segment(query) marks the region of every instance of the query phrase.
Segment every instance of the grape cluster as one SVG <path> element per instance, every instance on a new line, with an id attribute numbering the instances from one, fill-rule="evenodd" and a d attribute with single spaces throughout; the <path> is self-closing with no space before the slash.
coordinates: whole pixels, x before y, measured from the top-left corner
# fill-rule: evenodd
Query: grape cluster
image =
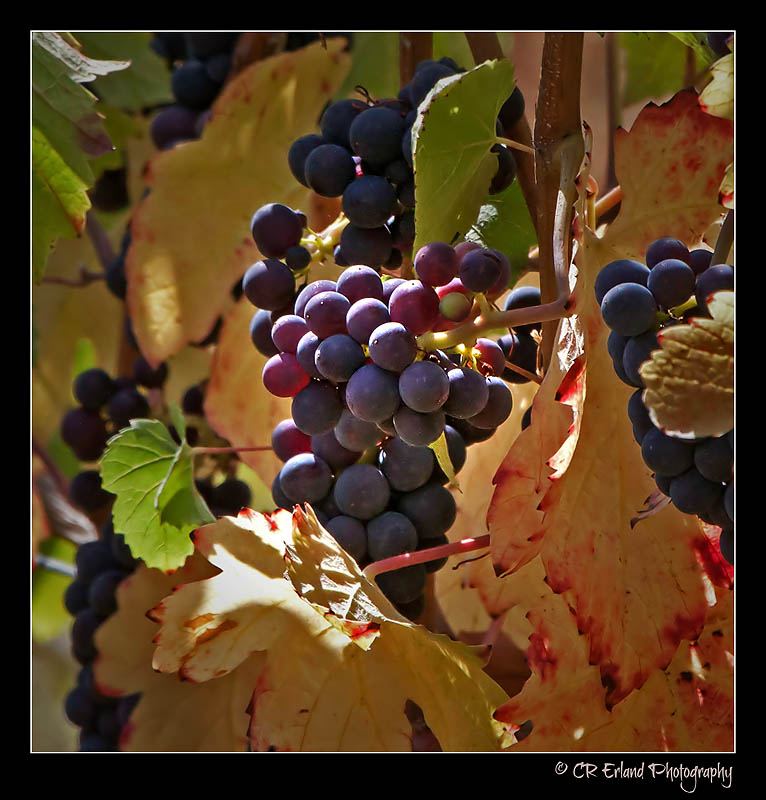
<path id="1" fill-rule="evenodd" d="M 139 694 L 118 698 L 102 694 L 94 681 L 93 664 L 98 654 L 94 639 L 96 631 L 117 609 L 116 590 L 120 583 L 134 571 L 140 562 L 134 559 L 121 534 L 115 534 L 111 519 L 100 528 L 98 539 L 81 545 L 77 551 L 76 560 L 77 576 L 67 588 L 64 599 L 65 607 L 74 618 L 72 629 L 72 654 L 80 666 L 76 685 L 67 695 L 64 705 L 66 717 L 81 729 L 79 743 L 81 752 L 117 752 L 120 734 L 140 698 Z"/>
<path id="2" fill-rule="evenodd" d="M 155 146 L 162 150 L 171 148 L 177 143 L 199 138 L 203 127 L 209 116 L 209 109 L 221 90 L 230 71 L 232 55 L 239 34 L 234 32 L 165 32 L 155 34 L 150 46 L 172 66 L 171 89 L 176 102 L 162 110 L 152 121 L 150 132 Z"/>
<path id="3" fill-rule="evenodd" d="M 298 503 L 311 502 L 324 526 L 360 564 L 442 544 L 456 517 L 456 503 L 431 446 L 443 435 L 455 474 L 464 465 L 467 445 L 489 438 L 511 413 L 514 399 L 505 381 L 507 355 L 499 342 L 480 337 L 472 347 L 460 346 L 447 351 L 426 351 L 419 346 L 417 336 L 447 327 L 470 314 L 476 296 L 499 297 L 509 283 L 510 267 L 503 253 L 466 242 L 455 247 L 437 241 L 423 246 L 414 257 L 416 280 L 388 276 L 365 264 L 349 266 L 336 279 L 306 283 L 296 292 L 296 274 L 282 258 L 299 242 L 305 217 L 299 212 L 272 204 L 254 214 L 253 235 L 260 251 L 269 256 L 250 267 L 243 278 L 243 293 L 256 308 L 251 327 L 252 344 L 267 358 L 262 375 L 265 388 L 275 396 L 292 398 L 291 417 L 280 422 L 273 431 L 272 448 L 283 464 L 271 487 L 276 506 L 289 509 Z M 378 585 L 403 613 L 414 618 L 423 610 L 426 575 L 444 565 L 445 559 L 378 575 Z M 454 298 L 468 299 L 468 313 L 451 314 Z M 531 336 L 529 331 L 511 332 L 505 338 Z M 511 356 L 517 345 L 505 342 Z"/>
<path id="4" fill-rule="evenodd" d="M 682 242 L 670 236 L 653 241 L 645 253 L 645 263 L 627 259 L 610 262 L 598 273 L 594 288 L 604 321 L 611 330 L 607 343 L 615 371 L 622 381 L 636 390 L 629 400 L 628 414 L 645 463 L 653 472 L 657 486 L 682 512 L 696 515 L 709 524 L 721 526 L 721 552 L 733 564 L 734 538 L 734 429 L 719 437 L 703 437 L 690 441 L 667 435 L 653 424 L 643 400 L 643 382 L 639 368 L 659 346 L 657 335 L 663 328 L 685 322 L 692 317 L 709 316 L 707 301 L 715 291 L 734 290 L 734 268 L 725 264 L 711 264 L 713 253 L 704 249 L 689 250 Z"/>
<path id="5" fill-rule="evenodd" d="M 448 57 L 438 61 L 426 60 L 417 65 L 412 81 L 401 89 L 396 98 L 370 99 L 345 99 L 333 103 L 326 108 L 320 120 L 320 133 L 305 134 L 293 142 L 288 153 L 288 164 L 295 179 L 321 196 L 342 198 L 342 209 L 349 222 L 343 231 L 335 253 L 335 261 L 340 266 L 360 265 L 395 270 L 411 255 L 415 236 L 415 188 L 412 147 L 412 128 L 418 113 L 418 107 L 439 80 L 465 71 Z M 509 187 L 516 175 L 516 165 L 510 150 L 498 143 L 492 149 L 498 159 L 498 168 L 489 188 L 491 195 Z M 504 107 L 496 123 L 499 137 L 519 119 L 524 109 L 523 97 L 517 89 Z"/>
<path id="6" fill-rule="evenodd" d="M 161 387 L 167 378 L 168 368 L 164 363 L 154 370 L 143 357 L 139 356 L 134 363 L 132 376 L 113 378 L 102 368 L 91 368 L 80 373 L 73 383 L 73 393 L 78 405 L 65 413 L 60 426 L 61 437 L 81 462 L 96 462 L 102 455 L 109 437 L 121 429 L 129 426 L 131 419 L 148 416 L 150 408 L 146 395 L 140 390 Z M 99 471 L 95 469 L 83 469 L 70 482 L 70 499 L 77 506 L 87 512 L 94 512 L 108 505 L 114 496 L 102 489 Z"/>

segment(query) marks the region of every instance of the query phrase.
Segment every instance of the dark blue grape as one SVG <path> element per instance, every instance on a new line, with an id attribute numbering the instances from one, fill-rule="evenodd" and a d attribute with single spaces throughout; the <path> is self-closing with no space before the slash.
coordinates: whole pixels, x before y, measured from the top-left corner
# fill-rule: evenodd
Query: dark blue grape
<path id="1" fill-rule="evenodd" d="M 451 528 L 455 521 L 457 513 L 457 507 L 453 496 L 448 490 L 437 482 L 432 481 L 413 491 L 401 494 L 395 502 L 395 509 L 409 518 L 417 530 L 419 540 L 427 540 L 444 534 Z"/>
<path id="2" fill-rule="evenodd" d="M 327 464 L 335 472 L 357 462 L 361 456 L 361 451 L 354 451 L 340 444 L 333 429 L 324 434 L 310 437 L 310 450 Z M 343 414 L 348 413 L 345 408 Z"/>
<path id="3" fill-rule="evenodd" d="M 269 259 L 283 257 L 289 247 L 299 244 L 306 221 L 305 216 L 279 203 L 272 203 L 261 207 L 256 211 L 251 220 L 251 233 L 258 249 L 263 256 Z"/>
<path id="4" fill-rule="evenodd" d="M 386 597 L 394 603 L 399 604 L 406 604 L 414 602 L 422 595 L 425 589 L 427 573 L 423 564 L 415 564 L 396 570 L 382 573 L 375 576 L 375 582 Z"/>
<path id="5" fill-rule="evenodd" d="M 641 446 L 643 460 L 652 471 L 667 476 L 677 476 L 692 467 L 694 462 L 694 446 L 688 442 L 668 436 L 655 427 L 647 433 L 643 439 Z"/>
<path id="6" fill-rule="evenodd" d="M 120 569 L 112 569 L 101 573 L 93 579 L 89 587 L 88 598 L 90 607 L 104 619 L 117 611 L 116 589 L 126 576 L 126 572 Z"/>
<path id="7" fill-rule="evenodd" d="M 372 175 L 363 175 L 349 184 L 343 193 L 342 209 L 352 224 L 360 228 L 368 229 L 382 227 L 392 214 L 396 203 L 396 192 L 392 185 L 384 178 Z"/>
<path id="8" fill-rule="evenodd" d="M 637 283 L 646 287 L 650 271 L 647 266 L 637 261 L 626 259 L 622 259 L 609 263 L 599 271 L 594 284 L 594 289 L 597 302 L 601 304 L 608 291 L 618 285 L 625 283 Z"/>
<path id="9" fill-rule="evenodd" d="M 393 511 L 387 511 L 367 522 L 367 541 L 368 553 L 373 562 L 416 550 L 418 542 L 417 532 L 411 521 L 401 513 Z"/>
<path id="10" fill-rule="evenodd" d="M 367 532 L 364 524 L 357 519 L 343 514 L 329 519 L 324 527 L 335 539 L 341 547 L 359 563 L 367 558 Z"/>
<path id="11" fill-rule="evenodd" d="M 495 252 L 487 248 L 481 248 L 468 251 L 462 258 L 459 265 L 459 276 L 462 283 L 470 292 L 487 292 L 497 281 L 501 274 L 502 263 Z"/>
<path id="12" fill-rule="evenodd" d="M 73 504 L 87 512 L 94 512 L 106 506 L 115 496 L 102 488 L 100 471 L 96 470 L 84 470 L 75 475 L 70 484 L 69 491 L 69 497 Z"/>
<path id="13" fill-rule="evenodd" d="M 680 240 L 669 237 L 665 237 L 654 241 L 647 249 L 645 257 L 647 267 L 651 270 L 659 263 L 669 259 L 680 260 L 688 265 L 690 261 L 690 254 L 688 248 Z"/>
<path id="14" fill-rule="evenodd" d="M 340 444 L 349 450 L 360 453 L 379 442 L 381 438 L 380 431 L 375 423 L 359 419 L 347 409 L 344 409 L 340 419 L 334 430 L 335 437 Z"/>
<path id="15" fill-rule="evenodd" d="M 390 498 L 390 487 L 383 473 L 374 466 L 367 464 L 355 464 L 344 470 L 337 478 L 333 492 L 335 502 L 344 515 L 350 516 L 360 520 L 369 520 L 379 515 L 385 510 Z"/>
<path id="16" fill-rule="evenodd" d="M 711 481 L 724 483 L 730 481 L 733 476 L 733 452 L 726 437 L 708 437 L 696 443 L 694 450 L 694 464 L 702 476 Z"/>
<path id="17" fill-rule="evenodd" d="M 267 357 L 273 356 L 279 354 L 279 349 L 274 343 L 271 336 L 272 327 L 271 316 L 268 310 L 263 309 L 259 309 L 254 315 L 251 321 L 250 328 L 250 337 L 258 352 Z"/>
<path id="18" fill-rule="evenodd" d="M 443 406 L 449 394 L 450 388 L 450 382 L 444 370 L 432 361 L 416 361 L 405 368 L 399 376 L 399 392 L 403 402 L 412 410 L 424 413 L 436 411 Z"/>
<path id="19" fill-rule="evenodd" d="M 309 188 L 305 175 L 305 162 L 309 154 L 317 147 L 327 143 L 323 137 L 317 134 L 308 134 L 300 137 L 291 144 L 288 153 L 288 165 L 293 175 L 299 183 Z"/>
<path id="20" fill-rule="evenodd" d="M 541 295 L 539 287 L 529 286 L 514 288 L 506 298 L 504 305 L 504 310 L 508 311 L 520 308 L 534 307 L 541 304 Z M 537 322 L 527 324 L 514 326 L 513 330 L 517 332 L 528 333 L 534 330 L 541 330 L 542 323 Z"/>
<path id="21" fill-rule="evenodd" d="M 511 94 L 501 107 L 498 116 L 504 130 L 509 131 L 520 121 L 524 114 L 525 110 L 525 101 L 522 93 L 517 85 Z"/>
<path id="22" fill-rule="evenodd" d="M 708 314 L 707 309 L 707 303 L 710 296 L 716 291 L 725 290 L 734 291 L 734 268 L 728 265 L 713 265 L 703 272 L 697 277 L 695 294 L 698 306 L 702 313 Z"/>
<path id="23" fill-rule="evenodd" d="M 485 378 L 479 373 L 467 367 L 456 367 L 447 373 L 449 385 L 449 395 L 443 406 L 445 413 L 453 417 L 464 419 L 474 416 L 484 409 L 489 398 L 489 388 Z"/>
<path id="24" fill-rule="evenodd" d="M 428 482 L 434 470 L 435 459 L 432 450 L 426 446 L 411 446 L 397 436 L 388 440 L 381 449 L 379 457 L 379 466 L 393 489 L 400 492 L 412 491 Z"/>
<path id="25" fill-rule="evenodd" d="M 361 228 L 350 223 L 342 231 L 340 241 L 341 254 L 346 263 L 353 265 L 364 265 L 372 267 L 379 267 L 386 263 L 391 254 L 393 243 L 391 232 L 385 225 L 374 228 Z"/>
<path id="26" fill-rule="evenodd" d="M 673 503 L 681 512 L 692 514 L 705 513 L 713 507 L 724 491 L 720 483 L 710 481 L 703 477 L 694 466 L 673 478 L 670 484 L 670 496 Z"/>
<path id="27" fill-rule="evenodd" d="M 654 326 L 658 309 L 656 302 L 652 294 L 646 287 L 636 283 L 621 283 L 608 291 L 601 304 L 601 314 L 608 327 L 625 336 L 636 336 L 648 330 Z"/>
<path id="28" fill-rule="evenodd" d="M 625 373 L 632 385 L 643 386 L 643 381 L 639 372 L 640 365 L 651 358 L 651 353 L 659 347 L 656 333 L 650 330 L 637 336 L 629 338 L 624 349 L 622 362 Z"/>
<path id="29" fill-rule="evenodd" d="M 464 465 L 467 457 L 467 445 L 461 434 L 452 425 L 446 425 L 444 429 L 449 458 L 455 475 L 457 475 Z M 446 484 L 449 478 L 437 462 L 434 469 L 433 480 L 441 484 Z"/>
<path id="30" fill-rule="evenodd" d="M 364 160 L 374 165 L 385 165 L 401 156 L 400 152 L 402 137 L 405 131 L 405 124 L 403 118 L 396 112 L 389 108 L 383 107 L 373 107 L 364 110 L 356 116 L 350 126 L 349 135 L 351 147 L 355 154 Z"/>
<path id="31" fill-rule="evenodd" d="M 647 287 L 652 293 L 659 306 L 666 309 L 682 304 L 694 294 L 695 286 L 695 275 L 691 267 L 685 262 L 678 259 L 666 259 L 655 264 L 650 273 L 647 283 Z"/>
<path id="32" fill-rule="evenodd" d="M 493 177 L 489 187 L 488 194 L 492 195 L 500 193 L 509 187 L 513 182 L 517 173 L 516 163 L 509 148 L 499 144 L 492 146 L 491 151 L 497 155 L 498 159 L 498 167 L 497 171 Z"/>
<path id="33" fill-rule="evenodd" d="M 417 412 L 402 404 L 393 416 L 394 427 L 398 436 L 407 443 L 413 446 L 421 446 L 428 445 L 437 440 L 443 431 L 445 423 L 445 415 L 441 410 L 425 413 Z"/>
<path id="34" fill-rule="evenodd" d="M 343 404 L 336 388 L 330 383 L 326 381 L 312 381 L 293 398 L 291 409 L 293 418 L 299 430 L 309 435 L 319 435 L 333 429 L 339 420 L 343 409 Z"/>
<path id="35" fill-rule="evenodd" d="M 319 501 L 327 495 L 331 488 L 333 476 L 329 465 L 312 453 L 301 453 L 289 459 L 283 466 L 279 474 L 279 486 L 284 495 L 295 503 L 313 503 Z"/>
<path id="36" fill-rule="evenodd" d="M 353 414 L 360 419 L 371 422 L 381 422 L 393 416 L 400 404 L 400 398 L 398 388 L 398 380 L 396 375 L 373 364 L 366 364 L 357 370 L 346 385 L 346 403 Z"/>
<path id="37" fill-rule="evenodd" d="M 317 369 L 323 377 L 336 383 L 348 381 L 358 368 L 364 364 L 366 357 L 359 343 L 346 334 L 334 334 L 323 340 L 318 346 L 315 352 L 315 364 Z"/>
<path id="38" fill-rule="evenodd" d="M 358 115 L 368 107 L 364 102 L 353 99 L 344 99 L 328 106 L 322 115 L 320 122 L 320 128 L 322 135 L 326 141 L 341 146 L 350 150 L 351 146 L 349 135 L 351 125 Z"/>
<path id="39" fill-rule="evenodd" d="M 113 393 L 115 389 L 114 383 L 110 376 L 103 369 L 93 368 L 84 371 L 78 375 L 74 382 L 73 389 L 73 394 L 82 407 L 91 410 L 97 410 L 106 404 Z"/>
<path id="40" fill-rule="evenodd" d="M 315 358 L 316 351 L 322 340 L 313 332 L 309 331 L 300 339 L 297 346 L 295 355 L 298 362 L 302 369 L 309 375 L 314 378 L 321 379 L 322 375 L 316 367 Z"/>
<path id="41" fill-rule="evenodd" d="M 196 111 L 203 111 L 211 105 L 220 91 L 220 85 L 210 77 L 203 62 L 197 59 L 190 58 L 185 61 L 173 71 L 171 78 L 171 89 L 174 97 L 180 104 Z"/>
<path id="42" fill-rule="evenodd" d="M 706 270 L 711 265 L 713 252 L 705 249 L 697 249 L 690 251 L 689 265 L 694 272 L 695 276 L 700 274 Z"/>
<path id="43" fill-rule="evenodd" d="M 509 418 L 513 405 L 513 396 L 503 380 L 497 377 L 491 376 L 486 378 L 488 389 L 488 399 L 486 405 L 479 413 L 468 418 L 468 422 L 476 428 L 494 429 Z"/>
<path id="44" fill-rule="evenodd" d="M 315 296 L 320 293 L 330 291 L 336 291 L 336 283 L 330 280 L 322 279 L 308 284 L 302 288 L 295 300 L 294 307 L 294 313 L 299 316 L 304 316 L 305 308 L 308 302 Z"/>
<path id="45" fill-rule="evenodd" d="M 244 275 L 242 284 L 244 293 L 250 302 L 258 308 L 272 311 L 284 308 L 292 302 L 295 292 L 295 278 L 291 270 L 282 262 L 273 258 L 268 258 L 252 265 Z"/>
<path id="46" fill-rule="evenodd" d="M 105 423 L 97 411 L 88 410 L 83 408 L 75 408 L 65 414 L 60 427 L 60 432 L 63 440 L 75 453 L 81 461 L 96 461 L 101 455 L 106 443 L 107 435 Z"/>
<path id="47" fill-rule="evenodd" d="M 356 166 L 350 151 L 340 145 L 332 144 L 323 144 L 314 148 L 308 155 L 304 163 L 304 177 L 309 187 L 318 194 L 325 197 L 340 197 L 356 177 Z"/>

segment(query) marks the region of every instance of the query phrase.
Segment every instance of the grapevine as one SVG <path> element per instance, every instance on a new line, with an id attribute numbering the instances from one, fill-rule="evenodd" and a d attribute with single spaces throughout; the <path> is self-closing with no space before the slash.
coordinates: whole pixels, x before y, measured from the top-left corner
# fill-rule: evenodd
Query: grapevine
<path id="1" fill-rule="evenodd" d="M 35 659 L 57 659 L 59 680 L 33 686 L 33 750 L 96 752 L 403 751 L 717 753 L 726 759 L 734 748 L 735 380 L 734 33 L 710 33 L 100 32 L 32 32 L 32 630 Z M 594 82 L 595 58 L 607 65 Z"/>

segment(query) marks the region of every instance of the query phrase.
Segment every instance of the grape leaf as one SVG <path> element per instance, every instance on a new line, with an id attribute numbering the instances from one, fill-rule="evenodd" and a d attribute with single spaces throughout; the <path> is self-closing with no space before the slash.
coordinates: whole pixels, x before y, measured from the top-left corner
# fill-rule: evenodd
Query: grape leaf
<path id="1" fill-rule="evenodd" d="M 115 531 L 124 535 L 134 557 L 143 559 L 148 566 L 171 571 L 181 566 L 194 549 L 189 534 L 197 527 L 214 519 L 194 485 L 191 448 L 184 442 L 178 447 L 165 426 L 159 420 L 131 420 L 131 426 L 110 439 L 100 462 L 103 489 L 117 495 L 112 511 Z"/>
<path id="2" fill-rule="evenodd" d="M 31 52 L 32 68 L 32 145 L 33 281 L 40 283 L 48 256 L 58 238 L 79 236 L 84 229 L 85 215 L 91 204 L 85 192 L 93 183 L 93 175 L 87 159 L 108 152 L 112 146 L 103 126 L 101 117 L 95 110 L 96 97 L 79 84 L 128 66 L 126 62 L 93 60 L 84 56 L 65 38 L 55 32 L 33 32 Z"/>
<path id="3" fill-rule="evenodd" d="M 648 361 L 641 365 L 640 372 L 646 388 L 643 397 L 653 423 L 669 435 L 685 439 L 709 436 L 722 436 L 734 427 L 734 293 L 721 291 L 714 294 L 708 305 L 712 319 L 701 317 L 692 318 L 689 324 L 673 326 L 658 333 L 659 349 L 654 351 Z"/>
<path id="4" fill-rule="evenodd" d="M 120 736 L 120 750 L 130 752 L 243 752 L 247 750 L 248 704 L 262 668 L 262 660 L 256 654 L 236 672 L 216 680 L 198 684 L 154 671 L 151 665 L 157 626 L 147 618 L 146 612 L 155 606 L 176 587 L 213 576 L 218 571 L 206 560 L 195 553 L 172 576 L 143 565 L 119 584 L 117 591 L 118 610 L 101 625 L 94 636 L 99 655 L 94 663 L 94 682 L 102 696 L 115 697 L 142 694 Z"/>
<path id="5" fill-rule="evenodd" d="M 106 103 L 134 112 L 159 105 L 174 102 L 170 86 L 170 74 L 166 63 L 151 49 L 150 44 L 153 34 L 146 32 L 124 31 L 92 31 L 88 32 L 73 32 L 73 36 L 90 56 L 110 61 L 130 61 L 128 70 L 101 75 L 96 79 L 95 86 L 100 98 Z"/>
<path id="6" fill-rule="evenodd" d="M 714 63 L 710 69 L 711 81 L 703 90 L 699 98 L 700 106 L 704 111 L 714 116 L 730 120 L 734 120 L 734 54 L 730 53 Z"/>
<path id="7" fill-rule="evenodd" d="M 702 538 L 699 521 L 668 506 L 632 528 L 630 523 L 656 486 L 633 438 L 625 406 L 632 391 L 614 373 L 606 347 L 607 333 L 592 288 L 597 272 L 612 258 L 642 257 L 648 243 L 661 236 L 675 236 L 692 244 L 699 242 L 708 226 L 722 215 L 717 190 L 731 155 L 731 125 L 704 114 L 698 107 L 695 93 L 683 92 L 659 109 L 651 103 L 639 116 L 630 133 L 619 131 L 616 139 L 617 173 L 625 196 L 619 216 L 600 239 L 585 229 L 576 258 L 575 313 L 584 336 L 585 370 L 575 381 L 573 372 L 557 390 L 560 397 L 535 398 L 544 418 L 566 395 L 584 393 L 584 398 L 574 404 L 576 427 L 557 454 L 551 453 L 555 440 L 539 455 L 556 471 L 537 484 L 513 468 L 524 461 L 524 435 L 520 436 L 498 472 L 496 493 L 489 511 L 493 558 L 497 569 L 511 569 L 540 552 L 548 585 L 565 600 L 587 640 L 589 662 L 598 666 L 606 704 L 612 707 L 671 661 L 682 639 L 697 637 L 705 624 L 707 576 L 697 560 Z M 526 501 L 526 507 L 539 513 L 521 518 L 502 512 Z M 528 434 L 539 425 L 534 412 Z M 610 502 L 603 502 L 604 490 L 609 492 Z"/>
<path id="8" fill-rule="evenodd" d="M 152 611 L 150 617 L 161 624 L 152 666 L 162 672 L 178 672 L 185 680 L 204 681 L 238 671 L 254 652 L 266 651 L 266 666 L 253 690 L 251 738 L 255 750 L 349 751 L 410 750 L 411 728 L 403 709 L 409 697 L 422 708 L 427 722 L 445 750 L 497 750 L 510 741 L 506 730 L 490 718 L 505 693 L 481 672 L 481 661 L 471 649 L 406 622 L 362 575 L 354 563 L 319 526 L 310 511 L 291 514 L 281 510 L 269 516 L 246 511 L 196 531 L 196 550 L 222 571 L 214 577 L 181 587 Z M 356 614 L 356 619 L 340 618 L 344 612 Z"/>
<path id="9" fill-rule="evenodd" d="M 359 94 L 356 90 L 356 86 L 361 86 L 374 98 L 395 97 L 399 89 L 399 54 L 398 33 L 381 31 L 356 31 L 354 35 L 354 55 L 349 72 L 335 96 L 335 100 L 351 97 L 360 98 Z"/>
<path id="10" fill-rule="evenodd" d="M 733 749 L 733 618 L 732 591 L 724 591 L 709 612 L 705 627 L 693 641 L 681 643 L 668 666 L 653 671 L 643 686 L 613 707 L 604 704 L 600 670 L 589 662 L 588 637 L 577 630 L 577 623 L 562 596 L 553 594 L 544 584 L 527 616 L 532 628 L 526 653 L 532 674 L 520 693 L 496 712 L 496 718 L 517 726 L 529 720 L 533 730 L 524 740 L 513 746 L 512 751 L 636 751 L 729 751 Z"/>
<path id="11" fill-rule="evenodd" d="M 625 55 L 625 79 L 622 92 L 622 106 L 628 106 L 639 101 L 651 98 L 662 97 L 674 93 L 683 87 L 687 66 L 687 45 L 692 44 L 691 34 L 678 35 L 666 32 L 623 32 L 618 34 L 621 48 Z M 703 55 L 702 48 L 694 46 L 695 70 L 700 72 L 710 61 L 709 57 Z"/>
<path id="12" fill-rule="evenodd" d="M 416 236 L 413 253 L 427 242 L 440 241 L 451 243 L 466 233 L 475 222 L 482 203 L 486 200 L 490 183 L 498 167 L 497 157 L 489 151 L 496 141 L 495 125 L 498 112 L 514 88 L 513 66 L 506 60 L 485 62 L 467 72 L 441 79 L 421 104 L 418 116 L 412 127 L 412 141 L 415 175 L 416 211 Z"/>
<path id="13" fill-rule="evenodd" d="M 511 265 L 511 275 L 508 286 L 514 286 L 522 273 L 529 268 L 529 251 L 537 242 L 536 231 L 534 227 L 518 181 L 514 181 L 506 190 L 487 199 L 481 207 L 475 224 L 466 235 L 466 239 L 480 242 L 482 246 L 497 249 L 506 255 Z"/>
<path id="14" fill-rule="evenodd" d="M 228 302 L 231 287 L 259 256 L 250 232 L 250 218 L 265 203 L 280 202 L 293 207 L 307 205 L 310 192 L 293 178 L 285 155 L 294 139 L 314 130 L 324 103 L 331 98 L 348 70 L 349 56 L 341 52 L 342 40 L 328 38 L 326 51 L 320 43 L 253 63 L 228 83 L 214 103 L 212 116 L 199 141 L 187 142 L 156 155 L 147 168 L 147 181 L 151 190 L 132 216 L 132 244 L 125 259 L 128 284 L 127 301 L 140 350 L 154 367 L 188 343 L 204 339 Z"/>
<path id="15" fill-rule="evenodd" d="M 706 64 L 710 64 L 716 59 L 716 55 L 710 46 L 707 39 L 707 34 L 703 32 L 670 32 L 670 35 L 675 37 L 688 46 L 692 48 L 697 56 Z"/>
<path id="16" fill-rule="evenodd" d="M 708 115 L 700 110 L 696 91 L 681 91 L 664 105 L 649 104 L 640 112 L 629 133 L 621 129 L 615 133 L 615 168 L 624 194 L 619 213 L 603 238 L 603 245 L 612 249 L 604 263 L 615 258 L 632 258 L 642 261 L 648 245 L 656 239 L 670 235 L 690 246 L 697 246 L 708 227 L 722 217 L 724 210 L 719 203 L 719 188 L 729 165 L 733 160 L 733 122 Z"/>

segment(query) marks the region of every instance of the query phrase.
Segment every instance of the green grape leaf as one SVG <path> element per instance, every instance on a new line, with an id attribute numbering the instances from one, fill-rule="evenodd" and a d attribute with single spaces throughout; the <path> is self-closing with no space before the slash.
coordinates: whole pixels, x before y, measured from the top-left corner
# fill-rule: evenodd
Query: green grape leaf
<path id="1" fill-rule="evenodd" d="M 72 384 L 81 373 L 98 365 L 97 355 L 95 346 L 92 340 L 88 337 L 84 337 L 77 340 L 71 369 L 71 380 Z"/>
<path id="2" fill-rule="evenodd" d="M 518 181 L 514 181 L 511 186 L 502 192 L 489 198 L 481 208 L 476 223 L 466 235 L 467 239 L 479 242 L 482 246 L 500 250 L 509 260 L 511 267 L 509 286 L 513 287 L 529 264 L 529 250 L 537 244 L 536 232 Z"/>
<path id="3" fill-rule="evenodd" d="M 148 46 L 153 34 L 146 32 L 118 31 L 113 32 L 98 31 L 94 32 L 74 32 L 74 36 L 90 56 L 107 60 L 130 61 L 130 68 L 124 71 L 113 72 L 99 76 L 96 81 L 96 90 L 103 101 L 130 111 L 135 111 L 173 101 L 170 85 L 170 74 L 165 62 Z"/>
<path id="4" fill-rule="evenodd" d="M 93 185 L 94 177 L 88 159 L 110 152 L 113 147 L 103 125 L 103 119 L 95 110 L 96 96 L 79 84 L 128 66 L 127 62 L 99 61 L 85 57 L 65 38 L 55 33 L 35 31 L 32 35 L 32 211 L 34 221 L 32 243 L 33 279 L 37 284 L 41 280 L 50 251 L 58 238 L 79 236 L 84 229 L 86 212 L 91 206 L 86 190 Z"/>
<path id="5" fill-rule="evenodd" d="M 175 403 L 169 403 L 169 413 L 173 424 L 179 436 L 184 441 L 186 437 L 186 421 L 183 413 L 179 406 Z"/>
<path id="6" fill-rule="evenodd" d="M 490 182 L 498 167 L 497 157 L 489 151 L 496 141 L 495 123 L 499 109 L 514 89 L 514 70 L 510 61 L 486 61 L 467 72 L 441 79 L 421 104 L 412 132 L 416 195 L 416 235 L 413 252 L 427 242 L 440 241 L 451 243 L 463 236 L 475 222 L 480 209 L 487 196 Z"/>
<path id="7" fill-rule="evenodd" d="M 157 420 L 138 419 L 110 440 L 100 463 L 103 489 L 117 495 L 113 510 L 115 532 L 123 534 L 134 556 L 143 559 L 147 566 L 169 571 L 179 568 L 195 548 L 189 536 L 194 529 L 215 520 L 195 487 L 192 465 L 192 450 L 184 441 L 180 446 L 175 443 L 166 427 Z"/>
<path id="8" fill-rule="evenodd" d="M 716 60 L 716 55 L 710 47 L 705 33 L 701 32 L 671 32 L 670 35 L 675 37 L 688 47 L 692 48 L 697 56 L 706 64 L 712 64 Z"/>
<path id="9" fill-rule="evenodd" d="M 683 42 L 670 33 L 658 32 L 625 32 L 620 34 L 620 44 L 625 56 L 625 80 L 622 97 L 622 105 L 627 106 L 642 100 L 664 96 L 676 92 L 684 87 L 686 70 L 687 48 Z M 700 71 L 708 64 L 695 52 L 695 70 Z"/>
<path id="10" fill-rule="evenodd" d="M 360 98 L 359 93 L 355 91 L 355 86 L 363 86 L 372 97 L 395 97 L 399 88 L 399 69 L 398 32 L 369 32 L 361 31 L 354 33 L 354 56 L 350 71 L 334 97 L 335 101 L 349 97 Z"/>

